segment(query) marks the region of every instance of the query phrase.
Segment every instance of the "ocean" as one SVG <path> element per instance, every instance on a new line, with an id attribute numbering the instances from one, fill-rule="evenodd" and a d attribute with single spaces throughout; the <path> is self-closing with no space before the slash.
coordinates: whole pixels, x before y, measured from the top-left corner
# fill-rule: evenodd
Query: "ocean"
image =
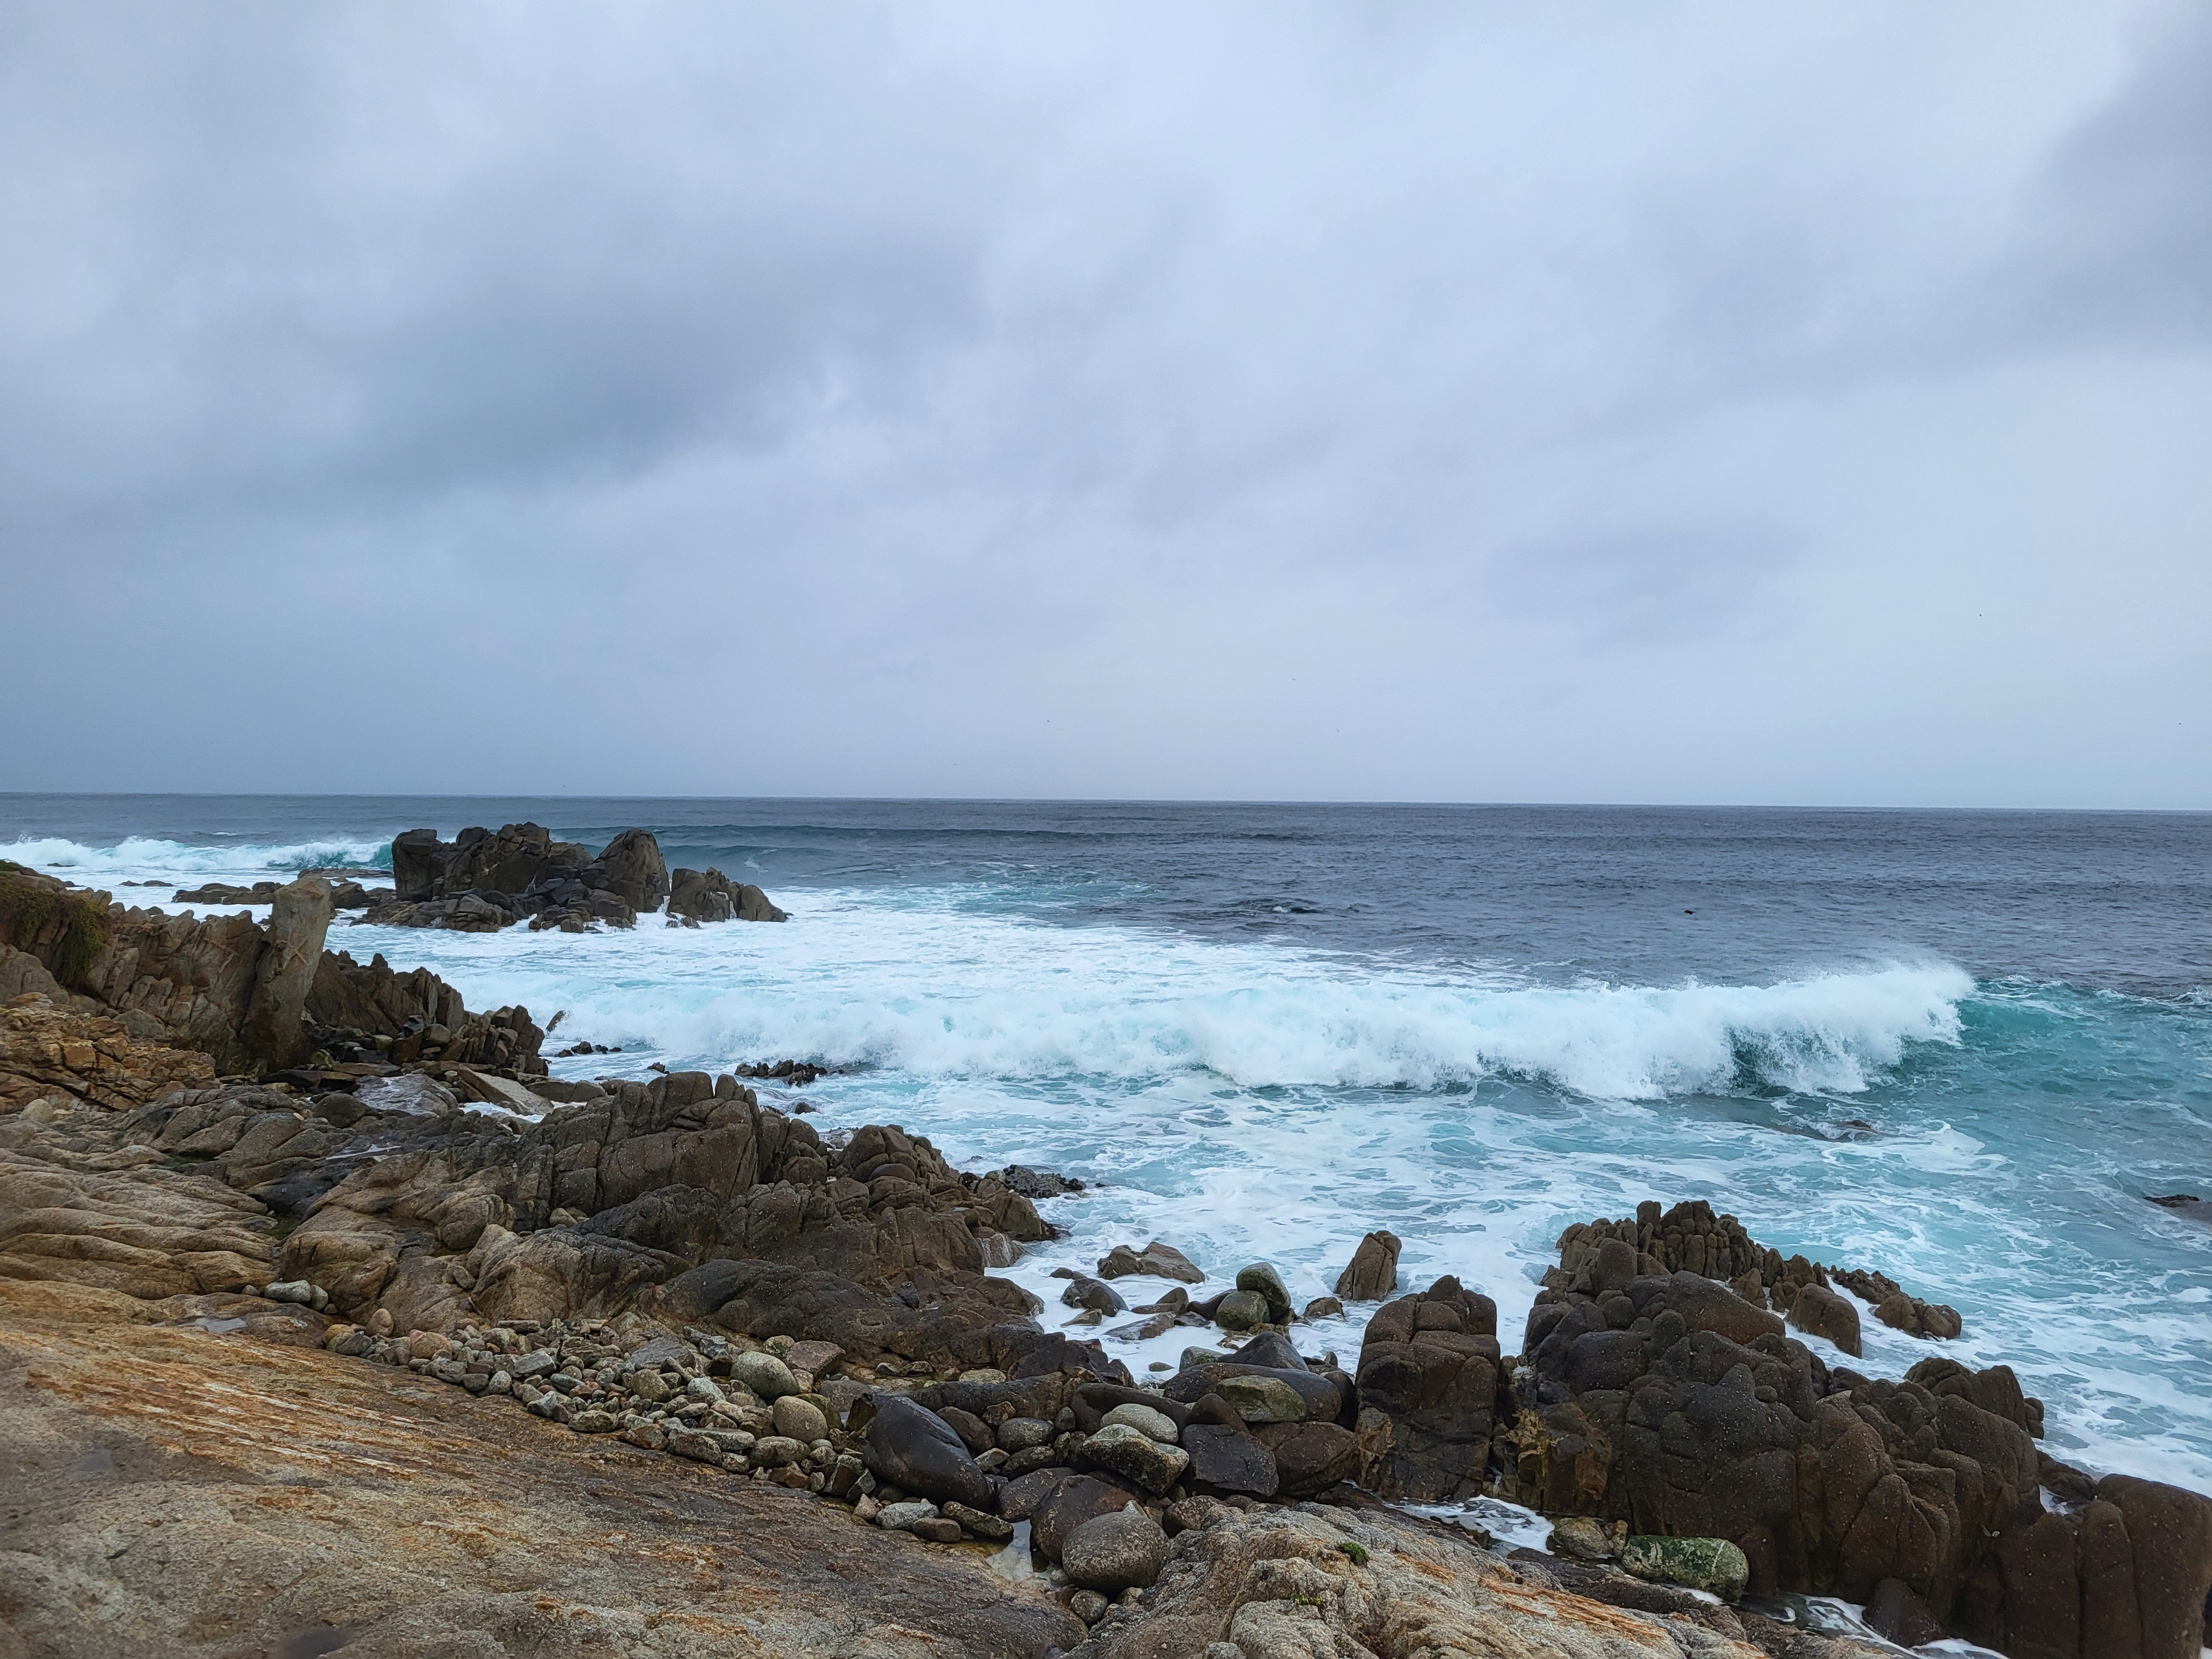
<path id="1" fill-rule="evenodd" d="M 1029 1163 L 1084 1178 L 1091 1189 L 1044 1206 L 1069 1233 L 1010 1270 L 1062 1314 L 1051 1271 L 1159 1237 L 1224 1278 L 1254 1259 L 1274 1262 L 1300 1302 L 1326 1293 L 1362 1233 L 1386 1227 L 1403 1238 L 1402 1283 L 1450 1273 L 1496 1297 L 1509 1350 L 1567 1223 L 1702 1197 L 1782 1251 L 1882 1272 L 1965 1316 L 1960 1340 L 1923 1344 L 1865 1319 L 1868 1373 L 1895 1376 L 1929 1352 L 2014 1367 L 2047 1405 L 2047 1449 L 2065 1460 L 2212 1491 L 2212 1228 L 2148 1200 L 2212 1189 L 2212 815 L 1432 806 L 0 795 L 0 854 L 143 902 L 207 880 L 252 880 L 320 864 L 385 866 L 397 830 L 533 820 L 593 846 L 632 823 L 654 830 L 670 861 L 759 883 L 790 922 L 600 933 L 450 934 L 337 924 L 331 946 L 435 969 L 479 1008 L 520 1001 L 560 1028 L 548 1051 L 584 1038 L 622 1053 L 554 1062 L 560 1076 L 623 1075 L 794 1057 L 840 1068 L 800 1091 L 762 1085 L 766 1099 L 814 1103 L 823 1129 L 890 1120 L 926 1134 L 964 1168 Z M 1304 1346 L 1356 1354 L 1358 1310 L 1304 1333 Z M 1182 1334 L 1118 1349 L 1135 1368 L 1176 1356 Z"/>

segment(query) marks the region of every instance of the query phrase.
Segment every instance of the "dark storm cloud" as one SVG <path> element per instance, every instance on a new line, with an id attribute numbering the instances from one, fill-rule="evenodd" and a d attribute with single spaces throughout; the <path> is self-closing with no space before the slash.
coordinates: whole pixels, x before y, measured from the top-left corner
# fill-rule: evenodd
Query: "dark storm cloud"
<path id="1" fill-rule="evenodd" d="M 14 611 L 73 624 L 12 630 L 0 785 L 2060 801 L 2194 801 L 2212 767 L 2202 729 L 2112 735 L 2134 708 L 2203 703 L 2208 504 L 2186 434 L 2212 416 L 2205 339 L 2212 27 L 2190 9 L 1827 8 L 1525 12 L 1518 9 L 593 8 L 483 6 L 0 8 L 0 561 Z"/>

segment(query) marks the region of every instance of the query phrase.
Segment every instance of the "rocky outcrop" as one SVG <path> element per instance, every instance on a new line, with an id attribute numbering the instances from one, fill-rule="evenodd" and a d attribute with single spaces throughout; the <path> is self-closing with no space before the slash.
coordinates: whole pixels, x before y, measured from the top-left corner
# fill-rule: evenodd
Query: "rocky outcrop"
<path id="1" fill-rule="evenodd" d="M 1805 1590 L 1863 1601 L 1893 1579 L 1946 1628 L 1999 1650 L 2025 1654 L 2183 1653 L 2183 1649 L 2102 1645 L 2124 1620 L 2142 1620 L 2148 1602 L 2201 1604 L 2212 1579 L 2212 1501 L 2169 1487 L 2127 1492 L 2144 1521 L 2094 1508 L 2103 1486 L 2038 1453 L 2043 1413 L 2004 1366 L 1978 1372 L 1946 1359 L 1924 1359 L 1897 1382 L 1833 1370 L 1746 1292 L 1746 1244 L 1722 1227 L 1704 1231 L 1707 1266 L 1737 1277 L 1737 1289 L 1691 1270 L 1665 1270 L 1644 1232 L 1633 1243 L 1607 1222 L 1564 1237 L 1561 1264 L 1532 1311 L 1510 1387 L 1514 1417 L 1497 1431 L 1500 1493 L 1544 1510 L 1622 1522 L 1636 1533 L 1725 1539 L 1743 1551 L 1754 1591 Z M 2104 1599 L 2135 1610 L 2112 1613 L 2094 1636 L 2050 1612 Z M 1790 1304 L 1793 1321 L 1816 1323 L 1832 1293 L 1805 1279 Z M 2079 1491 L 2079 1506 L 2050 1510 L 2043 1487 Z"/>
<path id="2" fill-rule="evenodd" d="M 269 929 L 242 915 L 205 919 L 115 905 L 105 893 L 74 889 L 52 878 L 9 865 L 0 867 L 0 941 L 38 959 L 60 986 L 91 998 L 138 1038 L 199 1049 L 223 1073 L 293 1062 L 301 1053 L 301 1019 L 331 915 L 327 889 L 318 879 L 302 878 L 281 890 Z"/>
<path id="3" fill-rule="evenodd" d="M 76 1286 L 0 1279 L 0 1486 L 9 1492 L 10 1547 L 0 1555 L 0 1653 L 83 1659 L 133 1653 L 179 1659 L 350 1651 L 404 1659 L 527 1653 L 538 1659 L 750 1654 L 801 1659 L 932 1654 L 1024 1659 L 1079 1641 L 1083 1627 L 1034 1580 L 1017 1585 L 991 1574 L 980 1551 L 925 1548 L 912 1536 L 855 1524 L 852 1507 L 809 1486 L 831 1480 L 811 1459 L 732 1472 L 718 1442 L 757 1446 L 777 1438 L 769 1413 L 748 1405 L 726 1416 L 687 1394 L 688 1374 L 738 1397 L 707 1373 L 728 1359 L 659 1332 L 532 1331 L 499 1359 L 577 1389 L 605 1365 L 673 1383 L 666 1427 L 586 1434 L 528 1411 L 512 1381 L 497 1395 L 475 1365 L 499 1333 L 418 1361 L 379 1364 L 321 1347 L 365 1340 L 300 1308 L 229 1295 L 143 1303 Z M 283 1324 L 299 1327 L 307 1343 L 275 1337 Z"/>
<path id="4" fill-rule="evenodd" d="M 995 1179 L 955 1172 L 926 1140 L 888 1126 L 866 1128 L 831 1147 L 805 1122 L 763 1108 L 736 1079 L 681 1073 L 646 1084 L 623 1083 L 535 1121 L 459 1111 L 448 1094 L 418 1091 L 382 1105 L 343 1092 L 311 1100 L 273 1088 L 233 1085 L 183 1091 L 133 1112 L 79 1115 L 70 1133 L 96 1136 L 118 1156 L 155 1164 L 176 1157 L 291 1225 L 271 1273 L 320 1286 L 337 1313 L 362 1320 L 379 1309 L 404 1324 L 442 1330 L 469 1316 L 553 1318 L 662 1305 L 703 1323 L 823 1335 L 851 1351 L 908 1358 L 964 1355 L 971 1364 L 998 1364 L 1036 1346 L 1035 1298 L 984 1269 L 1048 1233 L 1029 1200 Z M 1101 1373 L 1116 1368 L 1088 1349 Z"/>
<path id="5" fill-rule="evenodd" d="M 1315 1659 L 1318 1656 L 1366 1656 L 1368 1659 L 1423 1659 L 1434 1655 L 1479 1654 L 1508 1659 L 1764 1659 L 1739 1614 L 1680 1593 L 1657 1598 L 1666 1613 L 1631 1612 L 1545 1583 L 1462 1534 L 1374 1509 L 1346 1510 L 1315 1504 L 1238 1510 L 1195 1498 L 1165 1511 L 1175 1535 L 1165 1542 L 1152 1592 L 1097 1608 L 1090 1638 L 1069 1650 L 1069 1659 L 1139 1659 L 1239 1654 L 1249 1659 Z M 1850 1650 L 1793 1632 L 1806 1645 L 1788 1650 L 1803 1659 L 1841 1659 Z"/>
<path id="6" fill-rule="evenodd" d="M 659 909 L 672 896 L 671 876 L 654 836 L 641 828 L 622 830 L 596 857 L 579 843 L 556 842 L 543 826 L 526 823 L 491 830 L 471 827 L 447 844 L 428 829 L 407 831 L 393 841 L 394 895 L 391 902 L 371 908 L 363 920 L 378 924 L 491 932 L 528 918 L 533 927 L 581 932 L 599 925 L 631 927 L 639 914 Z M 757 888 L 733 885 L 716 872 L 681 872 L 685 908 L 671 908 L 671 920 L 784 919 Z M 727 911 L 716 915 L 718 900 L 728 902 Z"/>
<path id="7" fill-rule="evenodd" d="M 380 957 L 367 966 L 323 949 L 332 913 L 326 882 L 306 876 L 278 890 L 265 926 L 244 915 L 204 918 L 115 905 L 106 893 L 79 889 L 12 865 L 0 865 L 0 992 L 46 994 L 58 1007 L 114 1019 L 136 1042 L 199 1051 L 220 1074 L 267 1073 L 299 1066 L 321 1049 L 337 1060 L 405 1064 L 424 1058 L 542 1076 L 541 1033 L 520 1008 L 471 1016 L 457 992 L 425 969 L 396 974 Z M 139 1052 L 152 1080 L 169 1073 Z"/>
<path id="8" fill-rule="evenodd" d="M 362 965 L 345 951 L 325 952 L 319 957 L 304 1010 L 319 1046 L 340 1062 L 375 1060 L 402 1066 L 425 1060 L 489 1068 L 542 1079 L 549 1069 L 540 1053 L 544 1036 L 523 1006 L 506 1007 L 471 1015 L 458 991 L 423 968 L 398 973 L 380 953 Z"/>
<path id="9" fill-rule="evenodd" d="M 42 1100 L 56 1106 L 82 1102 L 118 1109 L 142 1105 L 179 1089 L 212 1084 L 215 1070 L 204 1054 L 137 1040 L 118 1020 L 81 1012 L 34 990 L 13 998 L 0 1006 L 0 1114 L 20 1111 Z"/>
<path id="10" fill-rule="evenodd" d="M 1873 1304 L 1883 1322 L 1917 1336 L 1937 1340 L 1960 1335 L 1963 1323 L 1956 1310 L 1911 1297 L 1881 1273 L 1827 1267 L 1798 1255 L 1784 1259 L 1779 1251 L 1757 1243 L 1733 1215 L 1717 1215 L 1705 1200 L 1690 1200 L 1664 1211 L 1656 1200 L 1641 1204 L 1634 1220 L 1601 1220 L 1572 1225 L 1560 1237 L 1561 1264 L 1546 1281 L 1555 1289 L 1571 1285 L 1607 1238 L 1629 1245 L 1644 1271 L 1687 1272 L 1728 1282 L 1747 1300 L 1789 1316 L 1801 1287 L 1815 1286 L 1820 1292 L 1792 1322 L 1818 1335 L 1840 1330 L 1856 1344 L 1857 1311 L 1833 1298 L 1833 1285 L 1839 1284 Z M 1856 1355 L 1857 1347 L 1838 1342 Z"/>
<path id="11" fill-rule="evenodd" d="M 1503 1377 L 1495 1303 L 1446 1277 L 1425 1291 L 1389 1303 L 1370 1322 L 1360 1354 L 1357 1379 L 1362 1407 L 1358 1421 L 1362 1483 L 1387 1498 L 1425 1504 L 1480 1496 L 1488 1483 L 1490 1443 Z"/>
<path id="12" fill-rule="evenodd" d="M 780 922 L 787 920 L 787 914 L 774 905 L 763 890 L 756 885 L 732 882 L 718 870 L 711 868 L 703 872 L 678 868 L 671 878 L 667 910 L 671 917 L 695 924 L 732 920 Z"/>

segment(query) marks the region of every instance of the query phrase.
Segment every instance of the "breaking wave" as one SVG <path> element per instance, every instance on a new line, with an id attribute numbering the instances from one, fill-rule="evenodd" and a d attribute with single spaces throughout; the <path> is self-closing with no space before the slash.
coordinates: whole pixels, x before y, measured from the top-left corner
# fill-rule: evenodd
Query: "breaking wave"
<path id="1" fill-rule="evenodd" d="M 1108 928 L 1059 928 L 969 914 L 902 910 L 802 894 L 800 925 L 565 939 L 515 933 L 440 940 L 453 972 L 486 997 L 570 1011 L 565 1030 L 602 1042 L 649 1043 L 667 1063 L 711 1066 L 755 1054 L 864 1061 L 933 1079 L 1155 1078 L 1203 1071 L 1242 1086 L 1443 1087 L 1501 1075 L 1547 1083 L 1594 1098 L 1644 1099 L 1752 1089 L 1858 1092 L 1900 1063 L 1913 1043 L 1956 1043 L 1971 976 L 1949 963 L 1829 973 L 1768 986 L 1547 987 L 1515 979 L 1427 976 L 1335 957 Z"/>
<path id="2" fill-rule="evenodd" d="M 199 843 L 131 836 L 111 847 L 93 847 L 64 838 L 24 838 L 0 846 L 0 858 L 85 884 L 182 876 L 208 877 L 234 875 L 258 878 L 325 867 L 371 867 L 387 871 L 391 866 L 390 842 L 332 839 L 289 844 Z"/>

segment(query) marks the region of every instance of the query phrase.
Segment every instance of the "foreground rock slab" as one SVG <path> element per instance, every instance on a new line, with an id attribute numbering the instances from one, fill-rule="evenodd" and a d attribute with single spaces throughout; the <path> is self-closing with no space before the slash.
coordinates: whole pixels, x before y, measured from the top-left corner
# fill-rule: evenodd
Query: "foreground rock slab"
<path id="1" fill-rule="evenodd" d="M 1443 1654 L 1508 1659 L 1765 1659 L 1769 1652 L 1735 1613 L 1679 1594 L 1646 1608 L 1626 1607 L 1565 1590 L 1541 1577 L 1530 1576 L 1464 1534 L 1419 1525 L 1380 1510 L 1351 1510 L 1310 1504 L 1292 1509 L 1212 1510 L 1204 1524 L 1172 1540 L 1154 1589 L 1107 1612 L 1069 1659 L 1424 1659 Z M 1869 1650 L 1803 1636 L 1802 1659 L 1861 1659 Z"/>
<path id="2" fill-rule="evenodd" d="M 792 1655 L 900 1659 L 925 1655 L 1036 1656 L 1079 1639 L 1082 1627 L 1042 1594 L 994 1578 L 981 1547 L 942 1548 L 857 1523 L 846 1508 L 597 1437 L 551 1432 L 511 1402 L 240 1334 L 148 1322 L 183 1311 L 80 1285 L 0 1281 L 0 1656 L 102 1659 L 121 1652 L 184 1656 L 364 1652 L 386 1656 Z"/>

